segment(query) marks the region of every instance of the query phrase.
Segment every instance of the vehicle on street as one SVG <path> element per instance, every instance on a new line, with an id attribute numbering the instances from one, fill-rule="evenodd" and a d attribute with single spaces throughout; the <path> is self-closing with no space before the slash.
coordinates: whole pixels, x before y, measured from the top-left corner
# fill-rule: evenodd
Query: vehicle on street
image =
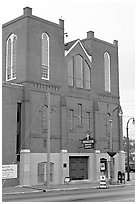
<path id="1" fill-rule="evenodd" d="M 129 165 L 129 172 L 135 172 L 135 162 L 130 162 Z M 126 162 L 125 167 L 126 173 L 127 171 L 127 164 Z"/>

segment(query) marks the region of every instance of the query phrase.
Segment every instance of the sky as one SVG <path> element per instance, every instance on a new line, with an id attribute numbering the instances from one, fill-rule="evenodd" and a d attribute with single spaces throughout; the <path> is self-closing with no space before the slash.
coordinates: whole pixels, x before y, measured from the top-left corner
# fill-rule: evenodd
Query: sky
<path id="1" fill-rule="evenodd" d="M 68 38 L 65 38 L 65 42 L 77 39 L 82 39 L 86 38 L 87 31 L 93 31 L 96 38 L 106 41 L 113 44 L 113 40 L 118 40 L 119 59 L 120 93 L 120 100 L 123 112 L 123 135 L 126 136 L 126 128 L 127 122 L 131 117 L 135 117 L 135 7 L 136 5 L 135 0 L 38 0 L 5 0 L 1 2 L 0 15 L 1 13 L 1 25 L 19 16 L 23 15 L 23 8 L 28 6 L 32 8 L 32 14 L 39 17 L 43 18 L 52 22 L 59 23 L 59 19 L 62 18 L 65 24 L 65 30 L 68 34 Z M 135 138 L 135 128 L 131 120 L 128 126 L 129 128 L 129 138 Z"/>

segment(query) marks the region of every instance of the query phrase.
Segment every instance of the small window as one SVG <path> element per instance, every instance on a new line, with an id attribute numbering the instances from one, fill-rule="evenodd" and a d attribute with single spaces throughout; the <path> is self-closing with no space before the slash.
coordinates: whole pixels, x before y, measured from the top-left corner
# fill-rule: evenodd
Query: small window
<path id="1" fill-rule="evenodd" d="M 73 129 L 74 127 L 74 110 L 70 110 L 70 129 Z"/>
<path id="2" fill-rule="evenodd" d="M 50 80 L 49 79 L 49 36 L 45 33 L 43 33 L 42 36 L 42 79 Z"/>
<path id="3" fill-rule="evenodd" d="M 16 57 L 17 41 L 17 36 L 13 34 L 12 33 L 8 39 L 7 38 L 6 49 L 6 81 L 7 81 L 11 80 L 16 79 Z"/>
<path id="4" fill-rule="evenodd" d="M 78 104 L 78 125 L 82 125 L 82 104 Z"/>
<path id="5" fill-rule="evenodd" d="M 47 140 L 43 140 L 43 147 L 46 148 L 47 148 Z"/>
<path id="6" fill-rule="evenodd" d="M 63 167 L 66 168 L 67 168 L 67 163 L 63 163 Z"/>

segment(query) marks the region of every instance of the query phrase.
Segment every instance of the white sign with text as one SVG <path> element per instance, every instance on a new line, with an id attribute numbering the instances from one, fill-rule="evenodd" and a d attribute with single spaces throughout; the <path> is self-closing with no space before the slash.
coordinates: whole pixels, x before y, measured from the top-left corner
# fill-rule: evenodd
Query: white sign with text
<path id="1" fill-rule="evenodd" d="M 6 179 L 17 178 L 17 164 L 13 164 L 9 165 L 2 165 L 2 179 Z"/>

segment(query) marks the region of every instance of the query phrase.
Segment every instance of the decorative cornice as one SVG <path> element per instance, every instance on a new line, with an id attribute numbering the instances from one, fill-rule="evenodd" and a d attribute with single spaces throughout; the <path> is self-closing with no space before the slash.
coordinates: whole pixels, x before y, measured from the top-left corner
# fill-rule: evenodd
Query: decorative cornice
<path id="1" fill-rule="evenodd" d="M 32 83 L 34 84 L 32 84 L 34 88 L 42 88 L 43 90 L 43 88 L 48 90 L 48 89 L 56 91 L 59 91 L 60 90 L 60 86 L 52 84 L 47 84 L 35 82 Z"/>
<path id="2" fill-rule="evenodd" d="M 23 84 L 19 83 L 7 82 L 6 81 L 2 83 L 4 84 L 17 86 L 21 86 L 22 88 Z"/>
<path id="3" fill-rule="evenodd" d="M 108 101 L 112 100 L 110 101 L 115 100 L 119 100 L 120 97 L 118 96 L 111 95 L 101 94 L 97 94 L 98 98 L 105 100 L 110 100 Z"/>
<path id="4" fill-rule="evenodd" d="M 2 84 L 3 87 L 8 87 L 12 88 L 10 87 L 17 89 L 23 89 L 23 84 L 18 83 L 20 84 L 15 83 L 5 82 L 4 82 Z"/>

